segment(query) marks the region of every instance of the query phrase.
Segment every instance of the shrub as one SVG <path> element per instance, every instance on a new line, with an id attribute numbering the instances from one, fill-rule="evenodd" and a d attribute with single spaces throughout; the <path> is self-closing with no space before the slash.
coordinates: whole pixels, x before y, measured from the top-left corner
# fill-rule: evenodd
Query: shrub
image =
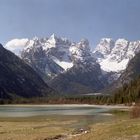
<path id="1" fill-rule="evenodd" d="M 140 104 L 137 105 L 132 108 L 131 115 L 132 118 L 136 118 L 140 117 Z"/>

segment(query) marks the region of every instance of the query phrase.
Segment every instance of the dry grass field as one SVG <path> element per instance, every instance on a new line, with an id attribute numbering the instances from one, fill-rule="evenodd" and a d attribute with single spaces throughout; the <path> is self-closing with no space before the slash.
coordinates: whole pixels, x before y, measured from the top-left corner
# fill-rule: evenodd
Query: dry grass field
<path id="1" fill-rule="evenodd" d="M 29 118 L 1 118 L 0 121 L 0 140 L 45 140 L 45 139 L 54 137 L 58 135 L 69 134 L 72 129 L 74 128 L 69 128 L 70 124 L 72 124 L 76 122 L 78 120 L 70 120 L 69 118 L 65 119 L 62 122 L 61 118 L 58 117 L 57 119 L 52 117 L 47 118 L 43 117 L 33 117 Z"/>
<path id="2" fill-rule="evenodd" d="M 93 119 L 93 116 L 45 116 L 27 117 L 21 118 L 23 117 L 15 118 L 0 118 L 0 140 L 140 140 L 140 119 L 138 118 L 134 119 L 130 118 L 130 116 L 128 112 L 114 111 L 115 112 L 110 112 L 114 115 L 113 116 L 106 119 L 98 117 Z M 81 132 L 80 128 L 87 129 L 87 130 L 86 134 L 85 131 Z"/>

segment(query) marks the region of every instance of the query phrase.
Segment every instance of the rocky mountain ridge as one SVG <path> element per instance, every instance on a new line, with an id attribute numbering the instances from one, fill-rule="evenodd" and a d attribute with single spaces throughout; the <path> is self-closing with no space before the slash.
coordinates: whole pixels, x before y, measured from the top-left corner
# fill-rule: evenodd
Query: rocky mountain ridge
<path id="1" fill-rule="evenodd" d="M 42 39 L 36 37 L 32 40 L 26 39 L 18 40 L 12 40 L 8 42 L 4 47 L 12 51 L 20 57 L 32 67 L 33 67 L 35 71 L 39 73 L 42 78 L 53 87 L 57 87 L 55 86 L 58 85 L 58 90 L 63 91 L 67 91 L 71 89 L 63 85 L 71 85 L 70 84 L 74 85 L 74 83 L 83 90 L 85 88 L 89 92 L 94 92 L 99 90 L 110 84 L 118 79 L 122 73 L 126 68 L 129 62 L 140 50 L 140 41 L 136 41 L 132 42 L 128 41 L 125 39 L 119 39 L 115 41 L 110 38 L 105 38 L 101 39 L 99 43 L 96 47 L 92 53 L 91 48 L 87 39 L 83 39 L 78 43 L 72 42 L 65 38 L 58 37 L 53 34 L 50 38 L 40 38 Z M 89 82 L 83 82 L 88 75 L 91 75 Z M 64 80 L 64 84 L 59 83 Z M 78 90 L 74 90 L 73 92 L 78 92 Z M 71 86 L 71 88 L 76 88 L 73 86 Z M 98 83 L 99 84 L 95 84 L 95 82 Z"/>
<path id="2" fill-rule="evenodd" d="M 55 93 L 40 77 L 33 69 L 22 60 L 11 52 L 7 50 L 0 44 L 0 99 L 15 99 L 20 97 L 25 98 L 42 97 L 46 97 Z"/>
<path id="3" fill-rule="evenodd" d="M 102 39 L 95 49 L 93 53 L 97 60 L 101 66 L 101 69 L 108 72 L 112 71 L 113 72 L 120 72 L 126 69 L 127 66 L 129 62 L 140 50 L 140 41 L 136 41 L 132 42 L 128 41 L 125 39 L 119 39 L 115 41 L 114 41 L 111 39 L 104 39 L 103 41 Z M 99 57 L 99 55 L 101 56 L 103 57 Z M 106 49 L 106 51 L 103 50 Z"/>

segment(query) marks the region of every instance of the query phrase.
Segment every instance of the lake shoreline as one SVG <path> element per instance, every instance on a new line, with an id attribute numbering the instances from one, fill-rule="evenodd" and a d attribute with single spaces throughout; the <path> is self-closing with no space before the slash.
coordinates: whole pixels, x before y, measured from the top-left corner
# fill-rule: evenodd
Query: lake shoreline
<path id="1" fill-rule="evenodd" d="M 127 106 L 122 104 L 112 105 L 99 105 L 91 104 L 93 105 L 89 104 L 2 104 L 4 105 L 0 105 L 1 106 L 18 106 L 22 107 L 20 106 L 27 107 L 38 107 L 36 106 L 41 107 L 50 107 L 52 106 L 57 107 L 59 106 L 62 107 L 60 106 L 64 107 L 62 106 L 69 107 L 90 107 L 101 108 L 116 109 L 129 109 L 133 107 L 134 106 Z"/>
<path id="2" fill-rule="evenodd" d="M 11 104 L 0 105 L 0 107 L 8 108 L 11 107 L 17 108 L 17 110 L 23 112 L 19 109 L 24 107 L 28 109 L 31 108 L 37 107 L 37 111 L 39 106 L 41 109 L 41 111 L 50 107 L 59 108 L 68 107 L 74 108 L 75 107 L 77 111 L 75 112 L 76 114 L 78 110 L 79 112 L 83 108 L 82 112 L 84 112 L 86 109 L 88 114 L 92 109 L 101 109 L 101 111 L 94 114 L 72 115 L 68 115 L 61 114 L 63 115 L 58 115 L 54 114 L 54 115 L 33 116 L 11 117 L 0 117 L 0 132 L 2 132 L 0 135 L 3 139 L 8 137 L 13 138 L 16 140 L 22 135 L 23 140 L 30 139 L 32 140 L 37 138 L 42 140 L 47 139 L 55 140 L 56 138 L 65 140 L 69 139 L 73 140 L 77 139 L 76 140 L 80 137 L 81 140 L 86 140 L 83 138 L 89 135 L 89 136 L 95 134 L 95 132 L 93 131 L 99 132 L 99 131 L 95 129 L 101 129 L 102 125 L 103 125 L 106 131 L 106 125 L 108 128 L 108 122 L 110 125 L 117 120 L 120 122 L 120 118 L 122 120 L 127 119 L 127 115 L 128 111 L 130 110 L 131 106 L 119 105 L 100 105 L 78 104 L 58 104 L 53 105 L 43 104 L 42 105 L 38 104 L 30 105 L 32 104 L 15 104 L 9 105 Z M 70 110 L 71 113 L 74 110 Z M 125 115 L 126 117 L 122 117 Z M 29 134 L 31 133 L 32 135 Z"/>

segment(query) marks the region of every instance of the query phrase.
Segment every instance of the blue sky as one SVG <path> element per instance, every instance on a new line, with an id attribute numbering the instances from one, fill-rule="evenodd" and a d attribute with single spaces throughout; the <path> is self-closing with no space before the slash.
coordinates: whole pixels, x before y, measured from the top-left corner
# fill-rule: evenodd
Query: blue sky
<path id="1" fill-rule="evenodd" d="M 140 0 L 0 0 L 0 42 L 4 44 L 11 39 L 16 38 L 31 38 L 35 36 L 42 37 L 49 37 L 53 33 L 57 34 L 55 35 L 66 37 L 74 41 L 78 41 L 82 38 L 86 38 L 89 39 L 91 46 L 95 46 L 101 38 L 106 37 L 110 37 L 115 39 L 120 38 L 125 38 L 131 40 L 136 40 L 140 39 Z"/>

